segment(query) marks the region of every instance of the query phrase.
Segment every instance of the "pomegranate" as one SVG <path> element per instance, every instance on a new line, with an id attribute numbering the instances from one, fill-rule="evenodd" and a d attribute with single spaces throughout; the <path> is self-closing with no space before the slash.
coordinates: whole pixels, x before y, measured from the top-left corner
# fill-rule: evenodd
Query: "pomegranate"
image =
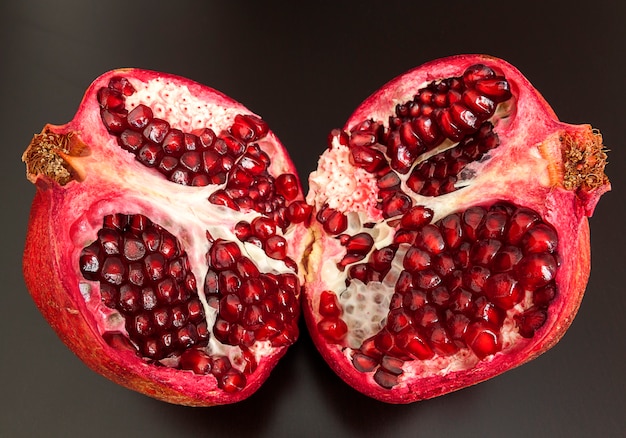
<path id="1" fill-rule="evenodd" d="M 264 121 L 237 102 L 212 89 L 173 75 L 135 69 L 111 71 L 96 79 L 87 91 L 74 120 L 62 126 L 48 125 L 34 137 L 23 157 L 29 178 L 37 187 L 32 207 L 23 262 L 25 281 L 38 307 L 65 343 L 91 368 L 114 381 L 155 398 L 179 404 L 201 406 L 230 403 L 244 399 L 257 390 L 289 346 L 297 339 L 302 271 L 298 266 L 308 234 L 307 224 L 310 208 L 304 201 L 300 181 L 285 150 Z"/>
<path id="2" fill-rule="evenodd" d="M 560 122 L 549 105 L 517 69 L 500 59 L 471 55 L 437 60 L 407 72 L 383 86 L 360 105 L 342 129 L 332 130 L 316 171 L 310 175 L 307 202 L 313 207 L 311 228 L 316 236 L 308 257 L 307 283 L 302 307 L 312 339 L 331 368 L 352 387 L 373 398 L 390 403 L 408 403 L 441 395 L 486 380 L 532 359 L 551 348 L 570 326 L 582 299 L 591 266 L 588 221 L 600 196 L 611 188 L 604 172 L 606 157 L 600 133 L 587 125 L 575 126 Z"/>

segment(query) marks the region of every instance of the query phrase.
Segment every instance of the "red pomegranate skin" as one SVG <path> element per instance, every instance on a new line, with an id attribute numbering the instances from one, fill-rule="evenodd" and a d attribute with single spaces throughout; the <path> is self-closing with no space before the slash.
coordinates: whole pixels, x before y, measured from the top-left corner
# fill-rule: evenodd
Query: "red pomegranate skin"
<path id="1" fill-rule="evenodd" d="M 217 386 L 215 377 L 154 364 L 139 357 L 124 341 L 108 343 L 102 338 L 108 324 L 94 284 L 85 288 L 85 280 L 79 270 L 80 253 L 95 237 L 102 225 L 104 216 L 117 213 L 143 214 L 172 233 L 186 250 L 192 265 L 205 263 L 207 231 L 231 230 L 234 225 L 228 222 L 232 209 L 210 203 L 207 198 L 216 186 L 196 187 L 182 186 L 169 181 L 153 169 L 148 170 L 129 153 L 121 149 L 102 123 L 97 95 L 115 77 L 129 78 L 136 87 L 154 80 L 169 84 L 175 89 L 186 88 L 186 97 L 209 106 L 213 114 L 203 114 L 205 125 L 218 133 L 232 126 L 235 115 L 256 116 L 242 105 L 217 91 L 189 80 L 168 74 L 136 69 L 122 69 L 108 72 L 96 79 L 88 89 L 73 120 L 64 125 L 46 125 L 40 136 L 52 136 L 57 146 L 25 152 L 24 159 L 28 165 L 28 177 L 36 186 L 28 227 L 23 260 L 23 272 L 26 285 L 39 310 L 64 343 L 92 370 L 123 386 L 160 400 L 188 406 L 208 406 L 238 402 L 257 391 L 297 335 L 298 307 L 292 317 L 290 338 L 283 343 L 258 353 L 255 369 L 246 372 L 247 382 L 243 388 L 227 391 Z M 273 159 L 269 171 L 275 177 L 282 174 L 295 174 L 295 169 L 283 146 L 269 130 L 260 141 L 263 149 Z M 299 252 L 294 245 L 306 240 L 306 226 L 292 224 L 288 256 L 295 260 Z M 290 195 L 294 200 L 303 200 L 299 179 L 295 175 L 295 192 Z M 205 267 L 195 271 L 198 290 L 204 282 Z M 282 265 L 283 272 L 294 272 L 291 268 Z M 297 293 L 292 299 L 300 300 Z"/>
<path id="2" fill-rule="evenodd" d="M 314 344 L 333 371 L 351 387 L 368 396 L 387 403 L 409 403 L 442 395 L 479 383 L 532 360 L 556 344 L 571 324 L 581 303 L 590 271 L 590 233 L 588 221 L 601 195 L 611 188 L 603 171 L 606 158 L 599 133 L 587 125 L 574 126 L 560 121 L 543 97 L 517 69 L 505 61 L 485 55 L 461 55 L 429 62 L 395 78 L 375 92 L 358 107 L 345 124 L 343 131 L 349 133 L 367 119 L 386 124 L 398 103 L 410 101 L 419 89 L 434 81 L 461 76 L 470 66 L 485 65 L 507 78 L 512 98 L 506 116 L 496 121 L 494 129 L 501 144 L 491 152 L 490 158 L 474 165 L 475 177 L 469 179 L 468 186 L 443 196 L 427 197 L 414 196 L 416 205 L 421 204 L 434 210 L 434 222 L 451 213 L 462 212 L 475 205 L 488 205 L 501 201 L 533 209 L 558 232 L 558 266 L 555 280 L 557 294 L 548 307 L 547 319 L 530 338 L 520 337 L 500 351 L 465 365 L 462 359 L 436 355 L 432 359 L 400 361 L 402 368 L 396 380 L 385 387 L 375 380 L 375 371 L 358 371 L 351 361 L 360 348 L 338 339 L 351 335 L 351 323 L 347 322 L 342 329 L 333 326 L 330 336 L 321 332 L 331 329 L 321 321 L 328 321 L 320 313 L 320 302 L 325 291 L 332 291 L 339 297 L 344 289 L 342 271 L 327 267 L 339 261 L 347 252 L 339 242 L 341 234 L 330 232 L 319 222 L 319 211 L 327 204 L 336 201 L 328 190 L 327 175 L 336 174 L 338 168 L 320 161 L 320 167 L 328 166 L 324 175 L 312 174 L 308 202 L 314 206 L 313 216 L 318 218 L 312 225 L 316 238 L 308 259 L 307 286 L 303 302 L 303 313 Z M 375 193 L 342 202 L 354 206 L 341 211 L 346 215 L 358 211 L 378 227 L 383 218 Z M 336 136 L 325 154 L 330 156 L 343 140 Z M 351 166 L 343 174 L 352 175 L 358 166 Z M 354 234 L 367 228 L 357 228 L 343 233 Z M 336 311 L 345 317 L 346 308 Z M 388 308 L 378 310 L 386 316 Z"/>

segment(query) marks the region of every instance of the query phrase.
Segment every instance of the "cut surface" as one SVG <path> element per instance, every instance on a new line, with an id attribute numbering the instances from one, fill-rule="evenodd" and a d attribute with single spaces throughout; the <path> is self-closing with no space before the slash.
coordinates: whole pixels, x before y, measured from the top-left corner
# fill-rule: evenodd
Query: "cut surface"
<path id="1" fill-rule="evenodd" d="M 154 72 L 130 69 L 109 72 L 97 79 L 87 91 L 77 115 L 67 126 L 46 126 L 24 153 L 28 177 L 38 188 L 33 205 L 24 260 L 25 280 L 38 306 L 65 342 L 91 367 L 115 381 L 156 398 L 188 405 L 209 405 L 235 402 L 252 394 L 268 376 L 272 368 L 298 336 L 299 301 L 302 284 L 298 255 L 309 240 L 306 224 L 309 214 L 293 164 L 267 124 L 240 104 L 211 89 L 181 78 Z M 257 241 L 239 238 L 237 223 L 262 224 L 272 235 L 253 234 Z"/>
<path id="2" fill-rule="evenodd" d="M 438 395 L 482 381 L 533 358 L 555 343 L 568 327 L 580 303 L 589 269 L 587 217 L 609 185 L 603 170 L 606 157 L 599 133 L 589 127 L 561 124 L 546 103 L 519 72 L 501 60 L 478 56 L 465 56 L 435 61 L 393 80 L 367 99 L 353 114 L 343 130 L 332 130 L 328 147 L 310 178 L 310 192 L 306 200 L 312 205 L 316 238 L 311 256 L 304 311 L 314 342 L 332 368 L 353 387 L 382 401 L 405 403 Z"/>

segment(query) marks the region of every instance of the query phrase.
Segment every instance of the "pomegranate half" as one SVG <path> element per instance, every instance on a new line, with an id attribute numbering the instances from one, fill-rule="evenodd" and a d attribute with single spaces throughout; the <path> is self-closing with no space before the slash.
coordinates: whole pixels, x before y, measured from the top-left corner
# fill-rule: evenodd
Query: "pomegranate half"
<path id="1" fill-rule="evenodd" d="M 202 406 L 236 402 L 249 396 L 262 384 L 285 351 L 297 339 L 302 279 L 298 265 L 309 234 L 306 225 L 310 210 L 304 201 L 300 181 L 285 150 L 264 121 L 240 104 L 209 87 L 172 75 L 135 69 L 113 70 L 96 79 L 90 86 L 73 120 L 62 126 L 48 125 L 34 138 L 24 154 L 28 177 L 38 188 L 32 206 L 23 263 L 25 281 L 37 306 L 64 342 L 91 368 L 121 385 L 172 403 Z"/>
<path id="2" fill-rule="evenodd" d="M 342 128 L 331 131 L 329 143 L 309 181 L 308 203 L 313 207 L 311 228 L 316 235 L 309 255 L 303 310 L 313 341 L 332 369 L 353 388 L 378 400 L 393 403 L 407 403 L 444 394 L 483 381 L 533 359 L 554 345 L 564 334 L 579 308 L 590 270 L 590 248 L 588 220 L 602 194 L 611 188 L 604 172 L 606 157 L 600 133 L 587 125 L 575 126 L 560 122 L 549 105 L 518 70 L 501 60 L 479 54 L 437 60 L 400 75 L 365 100 Z"/>

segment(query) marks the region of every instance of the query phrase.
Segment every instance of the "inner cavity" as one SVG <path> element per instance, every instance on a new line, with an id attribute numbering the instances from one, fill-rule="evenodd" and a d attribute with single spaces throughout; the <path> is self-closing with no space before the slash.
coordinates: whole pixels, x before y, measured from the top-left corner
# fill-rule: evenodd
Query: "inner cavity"
<path id="1" fill-rule="evenodd" d="M 269 129 L 265 121 L 252 114 L 241 114 L 235 110 L 218 106 L 193 95 L 186 86 L 162 78 L 158 78 L 143 82 L 120 76 L 111 77 L 107 86 L 98 90 L 97 97 L 100 107 L 101 120 L 108 131 L 123 149 L 133 154 L 137 160 L 145 166 L 153 169 L 171 181 L 181 185 L 200 186 L 215 185 L 216 189 L 208 197 L 209 202 L 238 211 L 256 211 L 273 219 L 278 226 L 284 230 L 292 223 L 303 221 L 300 205 L 289 208 L 291 203 L 299 202 L 300 190 L 297 176 L 291 173 L 275 176 L 269 173 L 273 158 L 262 147 L 263 140 L 267 138 Z"/>
<path id="2" fill-rule="evenodd" d="M 398 104 L 387 122 L 372 120 L 366 120 L 353 126 L 349 132 L 335 134 L 331 143 L 331 154 L 334 143 L 348 144 L 351 153 L 349 160 L 353 166 L 367 171 L 378 179 L 378 206 L 386 218 L 401 214 L 412 205 L 409 195 L 400 188 L 402 180 L 413 193 L 424 196 L 438 196 L 455 191 L 467 184 L 472 175 L 465 170 L 468 164 L 487 159 L 490 151 L 498 147 L 500 142 L 494 126 L 501 119 L 507 117 L 512 110 L 513 99 L 507 79 L 485 65 L 473 65 L 461 76 L 431 82 L 419 90 L 411 100 Z"/>

